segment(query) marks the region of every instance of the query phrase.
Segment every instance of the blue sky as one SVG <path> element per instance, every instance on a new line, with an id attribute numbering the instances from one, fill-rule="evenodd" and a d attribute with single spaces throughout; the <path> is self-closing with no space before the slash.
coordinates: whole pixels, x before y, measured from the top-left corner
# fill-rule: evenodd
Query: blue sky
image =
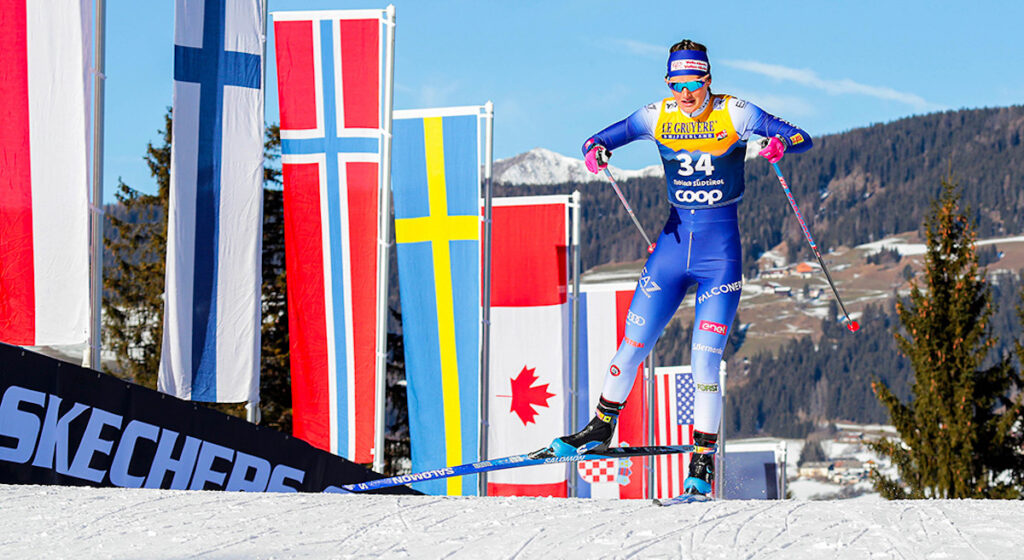
<path id="1" fill-rule="evenodd" d="M 716 91 L 745 98 L 819 136 L 908 116 L 950 109 L 1005 106 L 1024 103 L 1024 42 L 1020 38 L 1024 2 L 976 2 L 969 5 L 943 2 L 704 2 L 638 2 L 590 0 L 496 2 L 396 0 L 397 20 L 395 71 L 395 109 L 495 103 L 495 159 L 502 159 L 540 146 L 575 157 L 584 138 L 645 104 L 670 95 L 662 80 L 668 46 L 685 37 L 708 45 Z M 164 111 L 172 103 L 173 1 L 108 0 L 104 182 L 106 200 L 110 202 L 118 178 L 148 193 L 155 188 L 142 158 L 147 141 L 157 141 Z M 327 0 L 269 0 L 269 10 L 384 8 L 387 2 Z M 611 162 L 621 168 L 638 168 L 657 163 L 657 151 L 648 143 L 636 143 L 617 150 Z M 267 121 L 278 122 L 272 32 L 268 42 Z"/>

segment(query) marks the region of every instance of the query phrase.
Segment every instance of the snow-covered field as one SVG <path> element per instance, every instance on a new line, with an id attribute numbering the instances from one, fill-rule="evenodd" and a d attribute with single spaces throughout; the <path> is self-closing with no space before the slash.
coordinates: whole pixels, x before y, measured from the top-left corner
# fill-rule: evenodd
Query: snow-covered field
<path id="1" fill-rule="evenodd" d="M 529 498 L 465 498 L 201 492 L 25 486 L 0 486 L 0 552 L 3 558 L 577 558 L 970 558 L 1020 558 L 1024 549 L 1024 501 L 941 501 L 887 502 L 878 500 L 812 501 L 728 501 L 661 508 L 646 502 Z"/>

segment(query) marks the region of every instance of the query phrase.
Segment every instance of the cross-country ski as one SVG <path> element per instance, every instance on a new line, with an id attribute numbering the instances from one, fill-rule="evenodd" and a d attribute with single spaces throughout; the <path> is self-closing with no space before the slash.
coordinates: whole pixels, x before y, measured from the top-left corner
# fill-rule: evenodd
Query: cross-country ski
<path id="1" fill-rule="evenodd" d="M 533 453 L 522 454 L 414 473 L 343 486 L 343 489 L 352 492 L 362 492 L 437 479 L 475 474 L 492 471 L 549 464 L 574 463 L 583 461 L 689 453 L 695 449 L 692 445 L 672 446 L 611 447 L 602 451 L 592 451 L 582 454 L 537 456 Z"/>

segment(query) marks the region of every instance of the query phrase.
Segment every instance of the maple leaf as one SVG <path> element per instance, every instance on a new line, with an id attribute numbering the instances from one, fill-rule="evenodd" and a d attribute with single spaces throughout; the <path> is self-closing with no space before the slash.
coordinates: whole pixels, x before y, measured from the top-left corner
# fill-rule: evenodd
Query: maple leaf
<path id="1" fill-rule="evenodd" d="M 511 380 L 512 400 L 510 410 L 518 415 L 524 426 L 531 422 L 535 423 L 534 419 L 538 413 L 533 405 L 548 408 L 547 400 L 556 395 L 547 391 L 549 384 L 533 386 L 538 379 L 535 373 L 536 368 L 527 368 L 525 365 L 517 377 Z"/>

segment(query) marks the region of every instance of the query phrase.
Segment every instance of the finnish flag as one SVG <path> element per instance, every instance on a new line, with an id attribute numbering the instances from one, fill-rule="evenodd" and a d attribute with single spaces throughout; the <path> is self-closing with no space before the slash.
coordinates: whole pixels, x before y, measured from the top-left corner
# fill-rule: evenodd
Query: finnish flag
<path id="1" fill-rule="evenodd" d="M 259 402 L 259 377 L 263 145 L 263 60 L 264 0 L 176 0 L 171 183 L 168 224 L 165 309 L 163 343 L 159 375 L 159 390 L 181 398 L 207 402 Z"/>

